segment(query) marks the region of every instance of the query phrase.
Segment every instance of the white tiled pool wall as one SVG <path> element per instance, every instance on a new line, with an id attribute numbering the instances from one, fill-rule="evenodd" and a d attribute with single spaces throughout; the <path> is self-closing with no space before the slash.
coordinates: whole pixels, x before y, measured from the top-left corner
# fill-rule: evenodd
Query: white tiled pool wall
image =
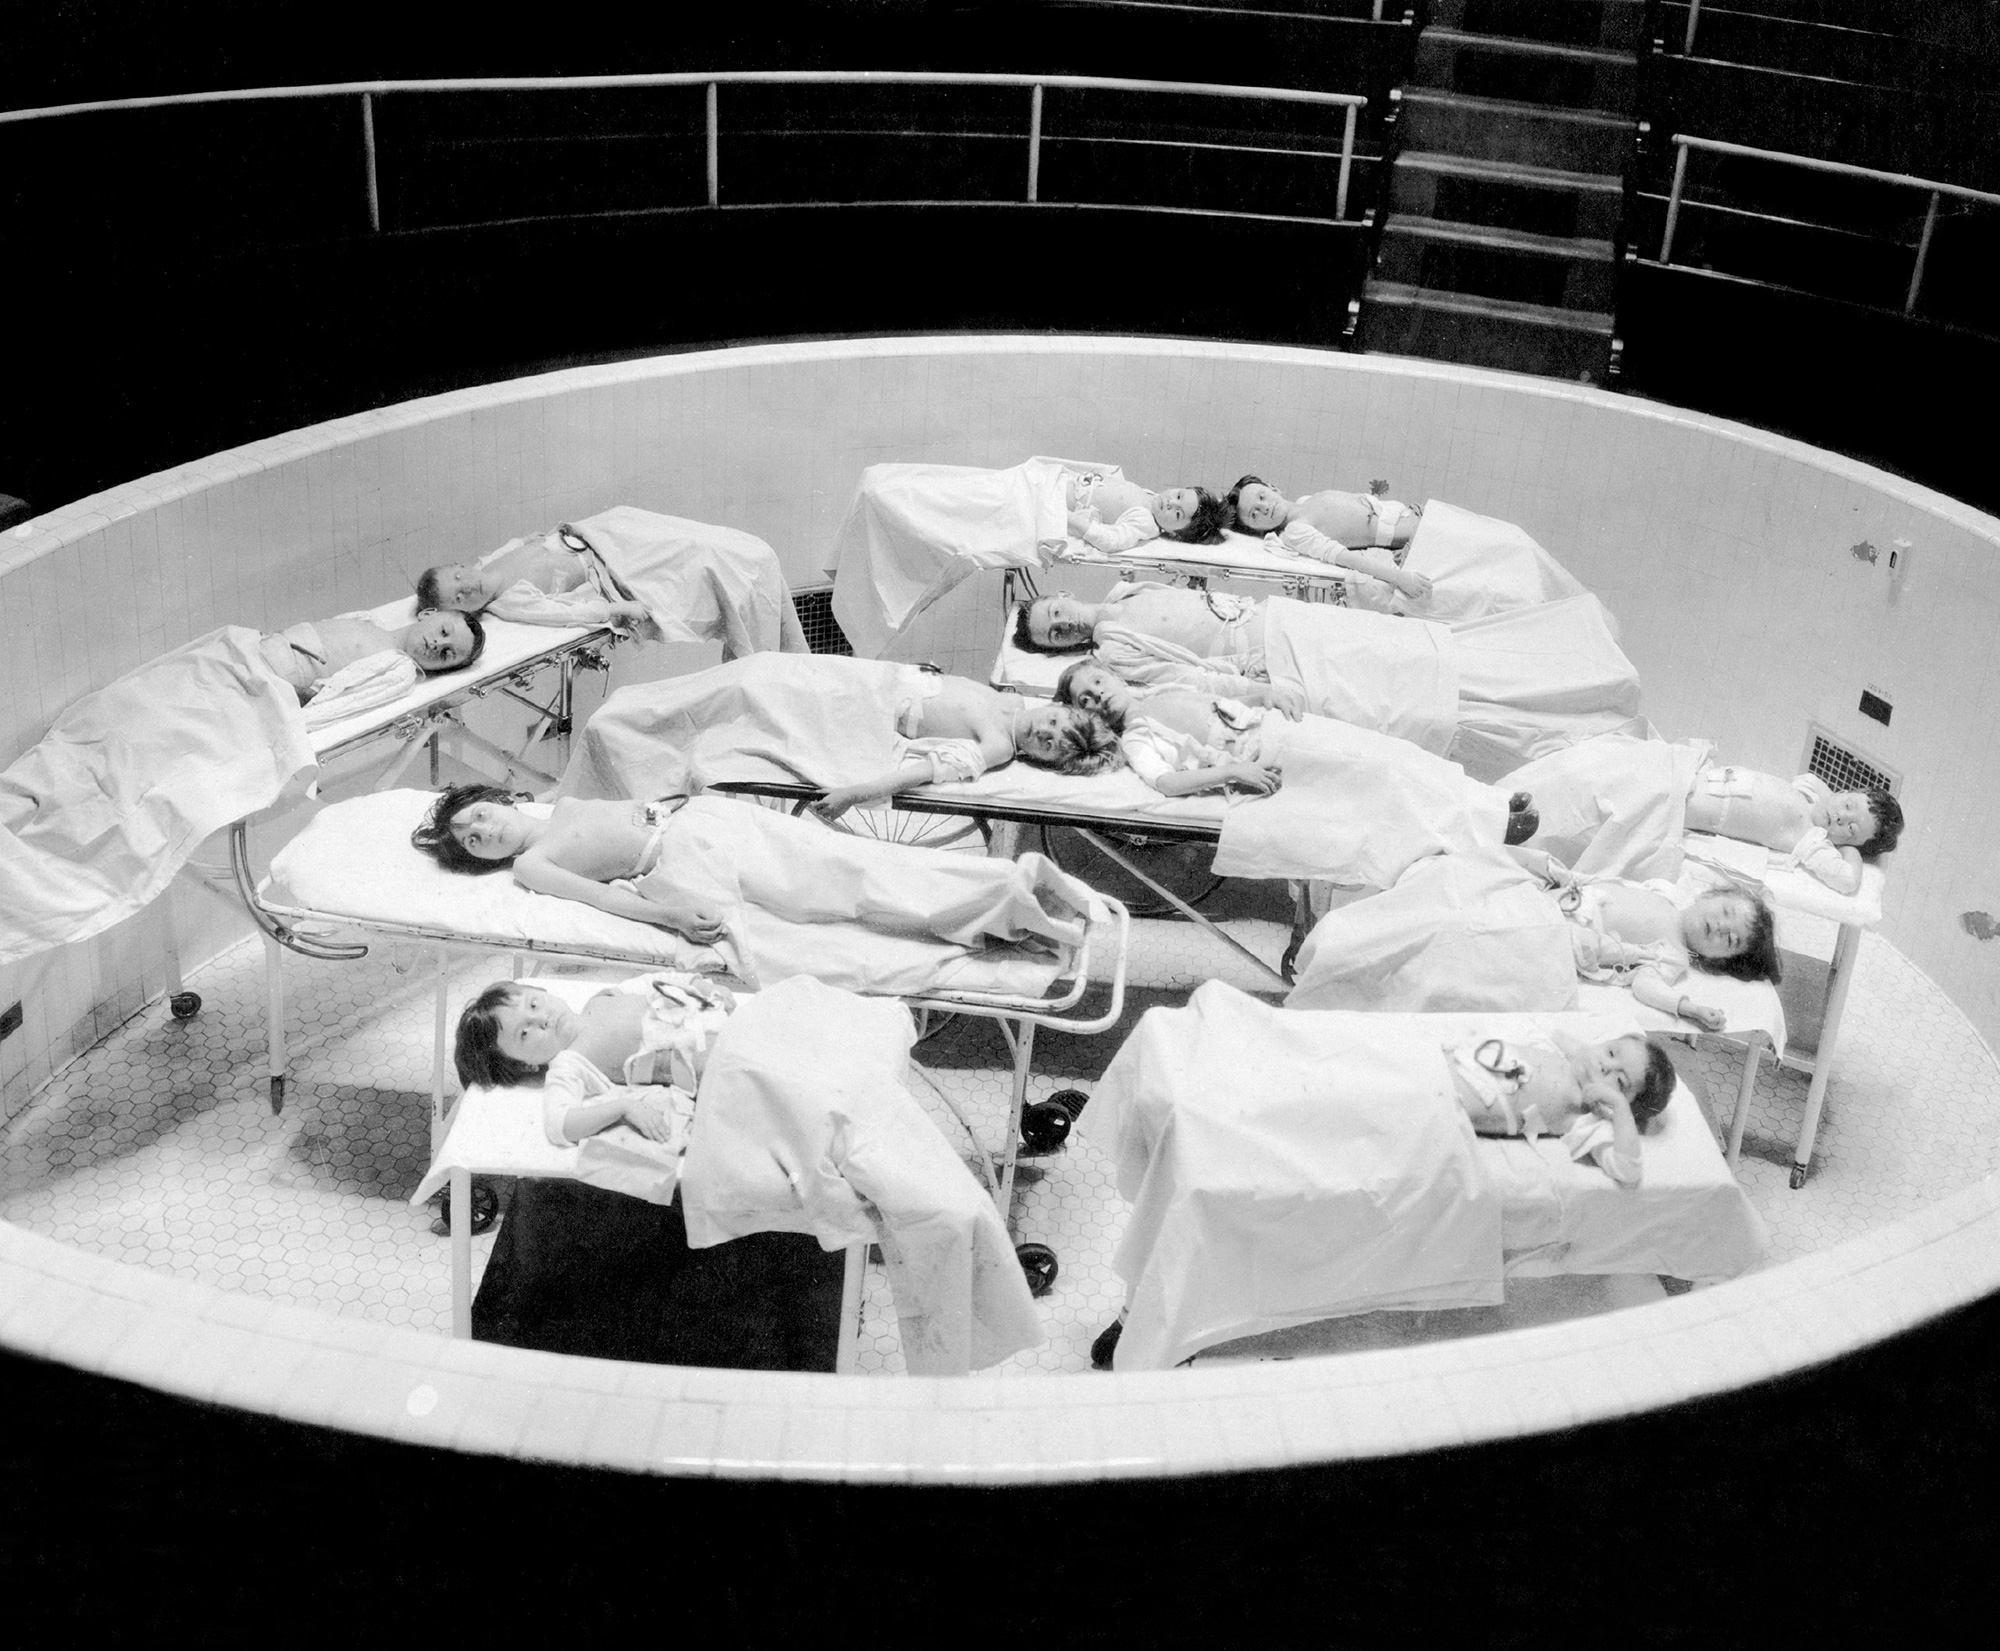
<path id="1" fill-rule="evenodd" d="M 2000 801 L 1990 753 L 2000 524 L 1910 483 L 1740 426 L 1585 389 L 1420 363 L 1163 340 L 961 337 L 761 347 L 584 369 L 439 397 L 294 433 L 79 502 L 0 539 L 0 761 L 12 760 L 79 694 L 220 623 L 272 626 L 393 598 L 426 563 L 482 553 L 514 534 L 623 502 L 744 527 L 775 545 L 795 586 L 812 584 L 863 466 L 902 459 L 1004 466 L 1035 452 L 1118 462 L 1138 481 L 1226 486 L 1248 469 L 1293 492 L 1383 479 L 1398 498 L 1441 498 L 1522 524 L 1613 607 L 1646 685 L 1646 710 L 1669 737 L 1711 736 L 1729 758 L 1789 772 L 1813 720 L 1902 775 L 1913 824 L 1892 863 L 1887 937 L 1947 991 L 1991 1042 L 2000 1026 L 2000 986 L 1960 910 L 2000 910 L 1986 823 Z M 1898 1271 L 1952 1232 L 1981 1252 L 1992 1196 L 1977 1187 L 1867 1240 L 1874 1283 L 1852 1296 L 1835 1289 L 1840 1251 L 1653 1310 L 1644 1355 L 1605 1320 L 1501 1338 L 1546 1362 L 1550 1398 L 1570 1384 L 1549 1360 L 1569 1347 L 1658 1376 L 1607 1405 L 1594 1379 L 1540 1420 L 1622 1410 L 1773 1370 L 1940 1305 L 1952 1294 L 1934 1270 Z M 1381 1393 L 1402 1379 L 1370 1355 L 1284 1375 L 1282 1365 L 1153 1393 L 1159 1378 L 1103 1378 L 1086 1414 L 1049 1415 L 1011 1445 L 976 1449 L 942 1425 L 933 1450 L 905 1437 L 890 1476 L 944 1476 L 999 1451 L 1023 1474 L 1243 1465 L 1538 1426 L 1539 1404 L 1488 1417 L 1311 1418 L 1281 1393 L 1323 1382 Z M 28 1025 L 0 1046 L 0 1097 L 11 1116 L 51 1070 L 135 1010 L 160 979 L 157 920 L 147 913 L 93 940 L 0 972 L 0 1005 L 24 999 Z M 957 590 L 905 637 L 900 653 L 982 675 L 999 621 L 989 577 Z M 0 1325 L 12 1341 L 72 1288 L 137 1302 L 151 1278 L 79 1256 L 54 1265 L 44 1245 L 8 1228 L 4 1247 L 51 1280 Z M 1253 1450 L 1175 1429 L 1166 1412 L 1255 1391 L 1273 1400 Z M 176 898 L 186 968 L 248 933 L 246 923 L 184 876 Z M 590 1366 L 492 1349 L 411 1353 L 397 1334 L 395 1357 L 452 1365 L 490 1354 L 491 1390 Z M 897 1426 L 856 1399 L 844 1454 L 830 1435 L 814 1446 L 820 1472 L 878 1455 L 860 1445 Z M 978 1381 L 888 1403 L 956 1414 L 1031 1402 Z M 616 1380 L 671 1407 L 708 1383 L 701 1373 L 627 1372 Z M 1511 1352 L 1424 1348 L 1392 1371 L 1504 1366 Z M 720 1437 L 693 1453 L 719 1471 L 753 1471 L 792 1449 L 741 1450 Z M 613 680 L 692 667 L 713 654 L 660 649 L 622 664 Z M 1741 1339 L 1672 1351 L 1669 1325 L 1709 1321 Z M 272 1308 L 271 1334 L 324 1343 L 337 1332 Z M 1896 706 L 1889 730 L 1857 714 L 1864 685 Z M 1989 1271 L 1938 1251 L 1962 1288 L 1990 1287 Z M 666 1444 L 686 1418 L 659 1422 L 654 1465 L 689 1461 Z M 483 1446 L 546 1453 L 528 1428 L 508 1442 L 473 1431 Z M 259 1404 L 252 1374 L 203 1389 Z M 202 1297 L 187 1310 L 220 1322 L 247 1308 Z M 341 1401 L 336 1421 L 387 1426 Z M 786 1408 L 785 1439 L 813 1431 Z M 1221 1411 L 1231 1438 L 1252 1416 Z"/>

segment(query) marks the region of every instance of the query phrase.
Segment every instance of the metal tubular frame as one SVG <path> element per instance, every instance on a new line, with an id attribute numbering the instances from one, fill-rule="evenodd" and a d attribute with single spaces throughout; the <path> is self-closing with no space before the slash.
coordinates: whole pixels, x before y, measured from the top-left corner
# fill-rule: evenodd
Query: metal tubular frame
<path id="1" fill-rule="evenodd" d="M 2000 194 L 1926 178 L 1678 133 L 1671 139 L 1677 152 L 1658 261 L 1664 266 L 1671 264 L 1671 254 L 1683 193 L 1689 151 L 1694 150 L 1774 162 L 1799 169 L 1878 182 L 1895 187 L 1928 190 L 1929 202 L 1902 311 L 1906 318 L 1914 314 L 1943 196 L 2000 207 Z M 1689 38 L 1691 44 L 1698 0 L 1690 15 Z"/>
<path id="2" fill-rule="evenodd" d="M 1132 92 L 1341 107 L 1344 113 L 1334 220 L 1345 223 L 1359 114 L 1369 101 L 1364 94 L 1091 76 L 930 71 L 735 70 L 626 75 L 387 80 L 256 88 L 117 99 L 0 112 L 0 125 L 152 108 L 341 97 L 360 98 L 370 230 L 381 233 L 374 100 L 391 95 L 700 87 L 704 89 L 707 205 L 720 209 L 718 95 L 721 84 L 870 86 L 921 85 L 1030 88 L 1031 93 L 1028 141 L 1026 202 L 1040 205 L 1040 172 L 1045 88 Z"/>

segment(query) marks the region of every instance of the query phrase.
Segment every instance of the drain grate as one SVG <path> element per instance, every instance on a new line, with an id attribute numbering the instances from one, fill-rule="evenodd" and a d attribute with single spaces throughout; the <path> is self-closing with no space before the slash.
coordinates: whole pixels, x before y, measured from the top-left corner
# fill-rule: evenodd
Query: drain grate
<path id="1" fill-rule="evenodd" d="M 852 655 L 853 650 L 834 617 L 831 607 L 832 587 L 822 587 L 793 592 L 793 604 L 810 651 L 816 654 Z"/>
<path id="2" fill-rule="evenodd" d="M 1819 725 L 1809 725 L 1804 768 L 1824 781 L 1837 792 L 1880 788 L 1894 795 L 1900 791 L 1900 776 L 1846 745 Z"/>

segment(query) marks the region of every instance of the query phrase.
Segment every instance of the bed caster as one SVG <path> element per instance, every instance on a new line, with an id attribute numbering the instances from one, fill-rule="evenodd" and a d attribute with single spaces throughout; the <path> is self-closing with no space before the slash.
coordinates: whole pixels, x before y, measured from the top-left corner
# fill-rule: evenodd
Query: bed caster
<path id="1" fill-rule="evenodd" d="M 1059 1265 L 1054 1250 L 1037 1242 L 1018 1245 L 1015 1252 L 1027 1281 L 1031 1296 L 1038 1299 L 1049 1293 L 1058 1277 Z"/>
<path id="2" fill-rule="evenodd" d="M 1802 1163 L 1795 1163 L 1792 1167 L 1789 1179 L 1789 1186 L 1791 1190 L 1799 1190 L 1804 1184 L 1807 1177 L 1807 1165 Z"/>
<path id="3" fill-rule="evenodd" d="M 1090 1351 L 1091 1365 L 1094 1370 L 1107 1371 L 1113 1369 L 1115 1352 L 1120 1340 L 1124 1323 L 1123 1314 L 1093 1340 Z"/>
<path id="4" fill-rule="evenodd" d="M 198 993 L 190 991 L 182 991 L 172 994 L 169 1000 L 169 1007 L 172 1017 L 177 1020 L 187 1020 L 197 1014 L 202 1006 L 202 999 Z"/>
<path id="5" fill-rule="evenodd" d="M 1056 1092 L 1043 1101 L 1024 1106 L 1020 1118 L 1021 1156 L 1036 1157 L 1056 1153 L 1065 1145 L 1076 1119 L 1090 1098 L 1081 1090 L 1070 1088 Z"/>
<path id="6" fill-rule="evenodd" d="M 470 1233 L 475 1236 L 485 1233 L 493 1227 L 499 1216 L 499 1201 L 496 1193 L 491 1187 L 474 1183 L 471 1193 Z M 438 1196 L 438 1214 L 431 1227 L 434 1236 L 449 1236 L 451 1231 L 451 1193 L 448 1187 Z"/>

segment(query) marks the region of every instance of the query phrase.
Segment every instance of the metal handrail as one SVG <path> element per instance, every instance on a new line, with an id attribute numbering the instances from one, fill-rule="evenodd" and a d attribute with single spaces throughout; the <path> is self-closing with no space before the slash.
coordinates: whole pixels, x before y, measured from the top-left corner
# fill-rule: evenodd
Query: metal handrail
<path id="1" fill-rule="evenodd" d="M 1659 260 L 1662 265 L 1671 265 L 1671 253 L 1682 198 L 1689 151 L 1696 150 L 1775 162 L 1801 169 L 1868 180 L 1892 186 L 1928 190 L 1929 202 L 1903 309 L 1906 318 L 1914 313 L 1943 195 L 2000 207 L 2000 194 L 1921 177 L 1677 133 L 1670 139 L 1677 149 Z"/>
<path id="2" fill-rule="evenodd" d="M 1362 94 L 1087 76 L 931 71 L 735 70 L 561 77 L 485 77 L 438 80 L 384 80 L 241 89 L 137 97 L 0 112 L 0 125 L 144 109 L 353 96 L 360 99 L 369 230 L 381 232 L 374 99 L 388 95 L 510 91 L 577 91 L 628 88 L 705 87 L 707 205 L 720 208 L 719 87 L 724 84 L 882 86 L 941 85 L 1028 88 L 1031 92 L 1026 201 L 1038 205 L 1044 88 L 1162 93 L 1342 107 L 1345 113 L 1334 217 L 1345 221 L 1359 111 L 1369 102 Z"/>

